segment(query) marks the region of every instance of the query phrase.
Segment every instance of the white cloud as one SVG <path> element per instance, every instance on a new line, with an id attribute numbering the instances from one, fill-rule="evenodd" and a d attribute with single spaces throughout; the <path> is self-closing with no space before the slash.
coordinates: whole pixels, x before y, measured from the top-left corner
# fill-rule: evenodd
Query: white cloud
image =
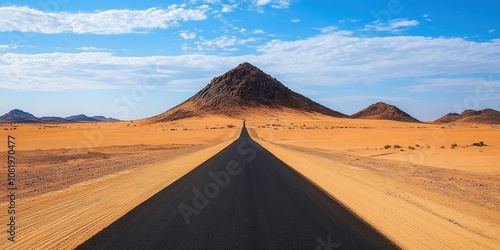
<path id="1" fill-rule="evenodd" d="M 289 41 L 274 40 L 263 46 L 259 50 L 265 60 L 273 62 L 271 67 L 283 76 L 286 81 L 295 82 L 299 84 L 307 84 L 334 85 L 350 83 L 370 84 L 409 78 L 447 74 L 456 77 L 457 74 L 478 74 L 486 72 L 500 73 L 500 61 L 496 59 L 500 56 L 500 38 L 486 42 L 473 42 L 458 38 L 439 38 L 407 36 L 371 37 L 358 37 L 342 31 L 332 33 L 323 34 L 303 40 Z"/>
<path id="2" fill-rule="evenodd" d="M 224 13 L 229 13 L 234 11 L 237 7 L 236 5 L 229 5 L 223 4 L 222 7 L 221 11 Z"/>
<path id="3" fill-rule="evenodd" d="M 252 32 L 255 34 L 265 34 L 266 32 L 261 29 L 257 29 Z"/>
<path id="4" fill-rule="evenodd" d="M 315 29 L 320 31 L 322 33 L 331 33 L 337 30 L 338 30 L 338 28 L 334 26 L 329 26 L 327 27 L 319 28 L 315 28 Z"/>
<path id="5" fill-rule="evenodd" d="M 344 23 L 348 22 L 352 23 L 356 23 L 362 20 L 360 19 L 355 19 L 349 18 L 351 19 L 342 19 L 337 21 L 340 23 Z"/>
<path id="6" fill-rule="evenodd" d="M 495 29 L 490 29 L 489 28 L 488 33 L 490 33 L 490 34 L 495 32 Z"/>
<path id="7" fill-rule="evenodd" d="M 395 19 L 391 20 L 389 25 L 392 29 L 396 29 L 402 27 L 414 27 L 419 25 L 419 22 L 415 20 L 409 20 L 406 18 L 402 18 L 400 19 Z"/>
<path id="8" fill-rule="evenodd" d="M 430 14 L 424 14 L 423 16 L 424 20 L 428 22 L 432 22 L 433 21 L 430 17 Z"/>
<path id="9" fill-rule="evenodd" d="M 204 5 L 194 9 L 186 9 L 184 5 L 172 5 L 166 8 L 152 8 L 144 10 L 108 10 L 104 11 L 83 13 L 53 12 L 45 12 L 27 7 L 20 7 L 14 6 L 0 7 L 0 14 L 3 18 L 0 21 L 0 32 L 10 32 L 14 31 L 39 33 L 48 34 L 71 33 L 82 34 L 118 34 L 142 32 L 154 29 L 166 29 L 178 24 L 179 21 L 197 21 L 207 19 L 206 13 L 208 6 Z"/>
<path id="10" fill-rule="evenodd" d="M 271 0 L 256 0 L 255 3 L 257 5 L 261 6 L 269 4 L 269 3 L 273 1 Z"/>
<path id="11" fill-rule="evenodd" d="M 21 48 L 33 48 L 37 46 L 29 45 L 23 45 L 11 44 L 7 44 L 1 45 L 0 43 L 0 51 L 4 51 L 13 50 Z"/>
<path id="12" fill-rule="evenodd" d="M 90 46 L 88 47 L 80 47 L 75 50 L 90 52 L 107 51 L 112 51 L 111 49 L 103 48 L 99 48 Z"/>
<path id="13" fill-rule="evenodd" d="M 186 40 L 190 40 L 196 38 L 196 33 L 192 32 L 185 31 L 181 31 L 180 34 L 181 37 Z"/>
<path id="14" fill-rule="evenodd" d="M 297 23 L 301 21 L 300 19 L 292 19 L 291 22 L 293 23 Z"/>
<path id="15" fill-rule="evenodd" d="M 270 4 L 272 8 L 279 9 L 289 8 L 290 4 L 291 4 L 291 0 L 254 0 L 255 5 L 259 7 L 265 6 Z"/>
<path id="16" fill-rule="evenodd" d="M 273 7 L 271 8 L 281 9 L 285 8 L 289 8 L 290 4 L 290 0 L 275 0 L 271 6 Z"/>
<path id="17" fill-rule="evenodd" d="M 234 47 L 236 46 L 240 46 L 248 44 L 250 42 L 254 42 L 255 40 L 254 38 L 250 38 L 246 39 L 238 38 L 235 36 L 227 37 L 229 36 L 222 36 L 211 40 L 205 40 L 198 42 L 196 42 L 197 46 L 197 48 L 196 49 L 201 51 L 208 50 L 215 50 L 220 49 L 232 51 L 238 50 Z"/>
<path id="18" fill-rule="evenodd" d="M 0 45 L 0 51 L 3 51 L 12 49 L 12 46 L 8 45 Z"/>
<path id="19" fill-rule="evenodd" d="M 260 47 L 256 55 L 232 56 L 192 54 L 188 55 L 170 56 L 126 57 L 103 52 L 27 54 L 6 53 L 0 55 L 0 74 L 2 78 L 0 89 L 49 90 L 72 89 L 96 89 L 129 88 L 141 83 L 149 74 L 148 69 L 152 67 L 157 69 L 155 75 L 166 89 L 181 91 L 194 90 L 205 85 L 213 77 L 221 74 L 245 60 L 253 63 L 289 86 L 306 86 L 315 85 L 330 86 L 350 84 L 379 84 L 400 82 L 403 89 L 410 91 L 432 91 L 438 89 L 452 89 L 453 84 L 467 88 L 466 84 L 472 84 L 470 74 L 500 74 L 500 38 L 485 42 L 475 42 L 457 38 L 440 38 L 408 36 L 361 37 L 339 30 L 299 40 L 289 41 L 274 40 Z M 234 50 L 241 46 L 252 44 L 255 40 L 251 38 L 244 39 L 233 36 L 224 36 L 209 40 L 203 40 L 194 43 L 200 51 L 227 50 Z M 418 81 L 411 86 L 407 79 L 432 79 Z M 186 88 L 173 82 L 189 83 Z M 446 79 L 434 79 L 439 75 L 446 75 Z"/>
<path id="20" fill-rule="evenodd" d="M 400 18 L 398 19 L 393 19 L 388 22 L 383 22 L 379 20 L 377 20 L 370 24 L 365 25 L 364 30 L 384 31 L 391 32 L 398 32 L 406 30 L 412 27 L 417 27 L 420 23 L 416 20 L 410 20 L 406 18 Z"/>
<path id="21" fill-rule="evenodd" d="M 172 91 L 195 91 L 204 86 L 214 76 L 214 72 L 221 73 L 248 59 L 241 57 L 224 58 L 218 56 L 196 55 L 168 56 L 133 57 L 121 57 L 105 52 L 84 52 L 76 53 L 17 54 L 9 53 L 0 55 L 0 73 L 3 79 L 0 83 L 0 89 L 31 90 L 52 91 L 90 89 L 131 89 L 146 82 L 159 85 L 158 89 Z"/>

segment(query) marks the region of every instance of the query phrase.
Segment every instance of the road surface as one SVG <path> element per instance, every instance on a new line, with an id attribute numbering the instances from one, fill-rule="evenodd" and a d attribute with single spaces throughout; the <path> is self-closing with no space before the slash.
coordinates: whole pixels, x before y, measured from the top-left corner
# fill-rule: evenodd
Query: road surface
<path id="1" fill-rule="evenodd" d="M 244 127 L 239 138 L 229 146 L 183 177 L 141 204 L 81 245 L 77 249 L 395 249 L 398 248 L 368 225 L 353 215 L 341 205 L 325 194 L 251 139 Z"/>

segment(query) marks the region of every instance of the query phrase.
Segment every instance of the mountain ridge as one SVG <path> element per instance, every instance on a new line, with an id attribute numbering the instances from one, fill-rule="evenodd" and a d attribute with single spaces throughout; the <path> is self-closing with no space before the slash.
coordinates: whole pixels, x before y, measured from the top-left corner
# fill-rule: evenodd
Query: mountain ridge
<path id="1" fill-rule="evenodd" d="M 471 123 L 494 124 L 500 124 L 500 112 L 493 109 L 488 108 L 481 110 L 476 110 L 468 109 L 459 114 L 457 113 L 449 113 L 433 122 L 437 123 Z"/>
<path id="2" fill-rule="evenodd" d="M 59 117 L 42 117 L 40 118 L 35 116 L 28 112 L 18 109 L 13 109 L 4 115 L 0 116 L 0 123 L 61 123 L 84 122 L 114 122 L 119 120 L 112 118 L 107 118 L 103 116 L 97 116 L 89 117 L 83 114 L 71 116 L 65 118 Z"/>

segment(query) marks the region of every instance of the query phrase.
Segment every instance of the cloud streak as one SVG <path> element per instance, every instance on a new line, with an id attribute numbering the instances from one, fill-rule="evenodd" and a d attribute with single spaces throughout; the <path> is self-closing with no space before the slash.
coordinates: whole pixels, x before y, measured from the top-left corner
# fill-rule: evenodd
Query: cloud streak
<path id="1" fill-rule="evenodd" d="M 4 7 L 0 7 L 0 32 L 16 32 L 50 34 L 72 33 L 79 34 L 122 34 L 146 32 L 153 29 L 167 29 L 178 24 L 179 22 L 196 21 L 207 19 L 206 12 L 209 6 L 203 5 L 197 8 L 188 8 L 184 5 L 172 5 L 166 8 L 151 8 L 144 10 L 129 10 L 125 9 L 119 10 L 109 10 L 96 12 L 80 13 L 54 12 L 44 12 L 33 8 L 12 6 Z"/>
<path id="2" fill-rule="evenodd" d="M 371 30 L 375 31 L 392 32 L 400 32 L 406 30 L 410 29 L 409 28 L 418 26 L 420 23 L 416 20 L 410 20 L 406 18 L 401 18 L 397 19 L 393 19 L 388 22 L 383 22 L 379 20 L 377 20 L 370 24 L 365 25 L 364 30 L 367 31 Z"/>
<path id="3" fill-rule="evenodd" d="M 361 37 L 345 31 L 332 29 L 328 32 L 305 39 L 290 41 L 274 40 L 258 47 L 256 53 L 242 56 L 209 55 L 199 54 L 168 56 L 155 56 L 133 57 L 120 56 L 104 52 L 26 54 L 7 53 L 0 55 L 0 73 L 3 79 L 0 83 L 0 89 L 44 90 L 85 89 L 126 89 L 141 83 L 149 68 L 162 69 L 155 71 L 165 90 L 178 91 L 195 90 L 204 86 L 213 77 L 223 73 L 243 61 L 248 61 L 263 69 L 289 86 L 325 86 L 381 84 L 400 82 L 406 91 L 413 92 L 432 91 L 445 88 L 453 92 L 453 84 L 467 85 L 472 75 L 500 74 L 500 40 L 496 39 L 486 42 L 473 42 L 458 38 L 438 38 L 410 36 Z M 224 36 L 199 42 L 200 50 L 230 50 L 255 41 L 231 36 Z M 408 79 L 428 79 L 412 83 L 406 82 Z M 171 84 L 175 82 L 184 84 Z"/>

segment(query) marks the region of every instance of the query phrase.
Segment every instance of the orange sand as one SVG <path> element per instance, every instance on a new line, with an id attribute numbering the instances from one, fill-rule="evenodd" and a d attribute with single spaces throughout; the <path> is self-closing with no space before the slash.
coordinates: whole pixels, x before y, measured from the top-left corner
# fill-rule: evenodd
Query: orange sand
<path id="1" fill-rule="evenodd" d="M 294 114 L 281 115 L 270 118 L 247 122 L 251 136 L 282 160 L 357 214 L 404 249 L 500 249 L 500 243 L 500 141 L 500 127 L 483 125 L 447 125 L 411 124 L 388 121 L 338 119 L 321 116 L 308 118 Z M 488 146 L 484 147 L 466 146 L 483 140 Z M 382 149 L 386 145 L 401 145 L 399 149 Z M 453 143 L 459 144 L 457 149 L 450 149 Z M 416 147 L 412 151 L 408 146 Z"/>
<path id="2" fill-rule="evenodd" d="M 103 138 L 101 143 L 84 150 L 95 150 L 100 147 L 115 145 L 156 144 L 169 143 L 184 144 L 188 143 L 201 144 L 217 144 L 190 154 L 178 155 L 172 158 L 127 170 L 119 171 L 93 179 L 84 179 L 79 183 L 63 189 L 32 197 L 16 197 L 17 210 L 16 215 L 17 232 L 16 243 L 8 243 L 6 231 L 2 230 L 1 249 L 67 249 L 75 247 L 129 211 L 136 206 L 190 171 L 234 141 L 239 134 L 240 128 L 227 128 L 227 125 L 232 123 L 241 127 L 241 121 L 232 119 L 218 118 L 212 120 L 192 119 L 179 123 L 170 123 L 131 127 L 125 123 L 113 124 L 113 127 L 103 128 L 109 124 L 90 124 L 48 125 L 41 134 L 38 128 L 45 125 L 17 125 L 17 130 L 2 130 L 2 139 L 5 131 L 16 136 L 18 150 L 43 149 L 54 149 L 70 146 L 88 138 L 81 134 L 90 131 L 102 132 Z M 3 211 L 7 211 L 8 204 L 5 202 L 0 204 Z M 214 127 L 219 124 L 218 129 L 205 129 L 206 124 Z M 162 128 L 178 128 L 178 130 L 166 131 Z M 6 177 L 6 172 L 2 169 L 1 175 Z M 0 125 L 5 128 L 11 125 Z"/>
<path id="3" fill-rule="evenodd" d="M 339 119 L 316 115 L 291 112 L 268 111 L 262 113 L 254 112 L 246 118 L 251 136 L 274 154 L 402 247 L 414 249 L 428 248 L 439 249 L 500 249 L 500 144 L 500 127 L 489 125 L 455 125 L 411 124 L 387 121 Z M 180 121 L 156 124 L 147 124 L 141 121 L 113 123 L 37 124 L 0 124 L 0 140 L 9 134 L 16 137 L 18 151 L 32 157 L 40 150 L 49 154 L 67 150 L 76 155 L 99 153 L 111 157 L 107 164 L 115 164 L 110 160 L 125 154 L 137 157 L 129 152 L 134 149 L 174 150 L 178 147 L 185 151 L 168 151 L 172 154 L 183 152 L 171 158 L 163 158 L 151 152 L 154 162 L 137 161 L 140 166 L 122 169 L 118 165 L 99 177 L 82 175 L 82 179 L 68 187 L 34 196 L 18 197 L 18 242 L 14 244 L 2 243 L 1 249 L 63 249 L 75 247 L 140 203 L 188 172 L 232 142 L 239 135 L 241 120 L 213 116 L 205 118 L 193 118 Z M 187 150 L 189 145 L 201 145 L 203 149 L 192 151 Z M 33 171 L 20 160 L 20 170 Z M 480 141 L 487 143 L 485 147 L 469 146 Z M 82 164 L 96 164 L 101 161 L 82 160 Z M 50 170 L 50 161 L 48 157 L 43 164 Z M 0 155 L 5 154 L 7 148 L 0 148 Z M 0 175 L 5 176 L 7 171 L 2 168 Z M 6 212 L 7 202 L 0 205 Z M 384 145 L 391 145 L 391 149 L 384 149 Z M 394 150 L 394 144 L 402 147 Z M 4 230 L 0 236 L 6 238 Z M 456 142 L 457 148 L 450 148 Z"/>

